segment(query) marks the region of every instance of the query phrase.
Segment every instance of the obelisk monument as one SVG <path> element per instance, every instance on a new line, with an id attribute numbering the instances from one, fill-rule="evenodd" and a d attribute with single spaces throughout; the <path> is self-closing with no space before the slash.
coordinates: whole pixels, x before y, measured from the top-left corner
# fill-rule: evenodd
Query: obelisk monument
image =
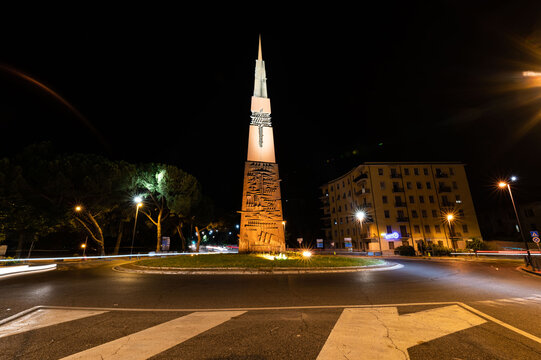
<path id="1" fill-rule="evenodd" d="M 249 128 L 248 151 L 247 160 L 245 164 L 241 217 L 239 241 L 239 252 L 276 252 L 285 251 L 285 243 L 279 173 L 275 157 L 273 130 L 271 120 L 271 112 L 270 101 L 267 91 L 265 64 L 262 58 L 261 37 L 259 43 L 258 59 L 256 61 L 254 91 L 251 101 L 251 120 Z"/>

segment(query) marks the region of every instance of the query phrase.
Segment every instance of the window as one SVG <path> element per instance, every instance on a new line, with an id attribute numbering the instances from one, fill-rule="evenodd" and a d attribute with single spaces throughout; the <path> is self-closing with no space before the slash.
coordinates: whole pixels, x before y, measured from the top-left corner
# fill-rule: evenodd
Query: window
<path id="1" fill-rule="evenodd" d="M 339 182 L 337 185 L 337 190 L 339 190 L 340 186 Z"/>
<path id="2" fill-rule="evenodd" d="M 382 168 L 378 168 L 378 175 L 383 175 L 383 169 Z"/>
<path id="3" fill-rule="evenodd" d="M 535 216 L 534 211 L 533 213 L 533 209 L 529 208 L 524 210 L 526 218 L 527 217 L 531 217 Z"/>
<path id="4" fill-rule="evenodd" d="M 342 198 L 345 199 L 346 199 L 346 194 L 344 191 Z"/>
<path id="5" fill-rule="evenodd" d="M 427 189 L 431 189 L 431 183 L 430 182 L 426 182 L 426 187 Z"/>
<path id="6" fill-rule="evenodd" d="M 430 233 L 430 226 L 428 225 L 424 225 L 425 233 Z"/>
<path id="7" fill-rule="evenodd" d="M 424 203 L 424 196 L 419 196 L 419 201 L 420 203 Z"/>
<path id="8" fill-rule="evenodd" d="M 407 189 L 412 189 L 412 185 L 411 182 L 407 182 L 406 185 Z"/>
<path id="9" fill-rule="evenodd" d="M 344 205 L 344 210 L 347 211 L 347 204 Z"/>
<path id="10" fill-rule="evenodd" d="M 334 224 L 337 225 L 337 221 L 338 220 L 334 219 Z"/>
<path id="11" fill-rule="evenodd" d="M 420 229 L 419 225 L 414 225 L 414 233 L 420 233 Z"/>
<path id="12" fill-rule="evenodd" d="M 391 250 L 395 249 L 394 248 L 394 243 L 393 241 L 389 241 L 388 243 L 390 251 Z"/>
<path id="13" fill-rule="evenodd" d="M 423 218 L 427 218 L 428 216 L 427 215 L 427 211 L 425 210 L 421 210 L 422 216 Z"/>
<path id="14" fill-rule="evenodd" d="M 416 183 L 417 189 L 422 189 L 422 184 L 419 182 Z"/>
<path id="15" fill-rule="evenodd" d="M 351 197 L 351 189 L 348 193 L 348 197 Z"/>
<path id="16" fill-rule="evenodd" d="M 338 235 L 337 230 L 335 230 L 334 233 L 335 239 Z"/>
<path id="17" fill-rule="evenodd" d="M 346 182 L 342 181 L 342 186 L 345 187 L 345 183 Z"/>
<path id="18" fill-rule="evenodd" d="M 460 203 L 462 202 L 461 199 L 460 195 L 458 194 L 455 195 L 456 201 L 456 203 Z"/>
<path id="19" fill-rule="evenodd" d="M 405 175 L 409 175 L 409 168 L 404 168 L 404 170 L 403 170 Z"/>
<path id="20" fill-rule="evenodd" d="M 349 235 L 350 235 L 350 229 L 346 229 L 346 234 Z"/>
<path id="21" fill-rule="evenodd" d="M 456 175 L 454 173 L 454 169 L 453 168 L 449 168 L 449 174 L 452 175 Z"/>
<path id="22" fill-rule="evenodd" d="M 383 191 L 385 188 L 385 182 L 381 181 L 383 182 L 380 182 L 380 187 Z"/>
<path id="23" fill-rule="evenodd" d="M 414 175 L 419 175 L 419 169 L 418 168 L 414 168 Z"/>
<path id="24" fill-rule="evenodd" d="M 340 194 L 337 194 L 337 200 L 340 200 L 341 196 L 340 198 Z"/>
<path id="25" fill-rule="evenodd" d="M 384 210 L 384 214 L 385 218 L 390 218 L 390 214 L 389 210 Z"/>
<path id="26" fill-rule="evenodd" d="M 343 218 L 340 218 L 340 224 L 343 224 Z"/>
<path id="27" fill-rule="evenodd" d="M 434 203 L 434 198 L 431 194 L 429 197 L 429 201 L 430 203 Z"/>
<path id="28" fill-rule="evenodd" d="M 441 233 L 441 230 L 440 225 L 435 225 L 434 228 L 435 228 L 435 232 L 437 233 Z"/>
<path id="29" fill-rule="evenodd" d="M 332 192 L 334 191 L 334 187 L 332 185 L 330 189 L 331 189 L 331 193 Z"/>
<path id="30" fill-rule="evenodd" d="M 458 212 L 460 217 L 464 217 L 464 213 L 463 209 L 459 209 Z"/>
<path id="31" fill-rule="evenodd" d="M 398 209 L 397 214 L 399 218 L 404 218 L 404 214 L 403 210 L 399 210 Z"/>
<path id="32" fill-rule="evenodd" d="M 406 226 L 402 225 L 400 227 L 400 231 L 401 237 L 408 237 L 408 235 L 407 231 Z"/>
<path id="33" fill-rule="evenodd" d="M 332 211 L 332 213 L 335 213 L 335 208 L 333 206 Z"/>
<path id="34" fill-rule="evenodd" d="M 386 226 L 387 232 L 387 234 L 389 234 L 393 232 L 392 227 L 393 226 L 388 225 Z"/>
<path id="35" fill-rule="evenodd" d="M 415 204 L 415 200 L 414 196 L 409 196 L 409 202 L 413 204 L 414 202 Z"/>
<path id="36" fill-rule="evenodd" d="M 465 224 L 463 224 L 462 227 L 464 233 L 468 233 L 468 226 Z"/>
<path id="37" fill-rule="evenodd" d="M 412 217 L 414 218 L 418 218 L 418 214 L 416 210 L 412 210 L 411 214 L 412 212 Z"/>
<path id="38" fill-rule="evenodd" d="M 382 196 L 382 201 L 385 205 L 388 201 L 387 196 Z"/>
<path id="39" fill-rule="evenodd" d="M 435 219 L 436 218 L 438 217 L 437 210 L 432 210 L 432 215 Z"/>
<path id="40" fill-rule="evenodd" d="M 350 179 L 348 177 L 347 183 L 348 181 L 348 186 L 350 183 Z"/>
<path id="41" fill-rule="evenodd" d="M 452 181 L 452 185 L 453 189 L 458 189 L 457 182 L 456 181 Z"/>
<path id="42" fill-rule="evenodd" d="M 428 175 L 428 169 L 427 168 L 423 168 L 423 171 L 424 175 Z"/>
<path id="43" fill-rule="evenodd" d="M 348 223 L 349 218 L 347 215 L 345 218 L 346 222 L 347 225 Z"/>
<path id="44" fill-rule="evenodd" d="M 332 200 L 333 203 L 335 200 L 333 195 Z"/>
<path id="45" fill-rule="evenodd" d="M 343 211 L 341 210 L 341 206 L 338 207 L 338 212 L 339 212 Z"/>

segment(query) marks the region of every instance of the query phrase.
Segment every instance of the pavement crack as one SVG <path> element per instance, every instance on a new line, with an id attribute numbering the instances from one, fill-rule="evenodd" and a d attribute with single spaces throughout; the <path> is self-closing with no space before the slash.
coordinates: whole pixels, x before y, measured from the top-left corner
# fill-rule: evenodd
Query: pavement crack
<path id="1" fill-rule="evenodd" d="M 391 336 L 390 337 L 389 329 L 385 323 L 385 322 L 380 319 L 377 313 L 377 311 L 376 310 L 373 314 L 378 322 L 385 328 L 386 332 L 386 333 L 385 337 L 388 338 L 394 348 L 399 351 L 404 355 L 404 359 L 407 360 L 409 360 L 410 359 L 408 353 L 398 347 L 394 342 Z"/>

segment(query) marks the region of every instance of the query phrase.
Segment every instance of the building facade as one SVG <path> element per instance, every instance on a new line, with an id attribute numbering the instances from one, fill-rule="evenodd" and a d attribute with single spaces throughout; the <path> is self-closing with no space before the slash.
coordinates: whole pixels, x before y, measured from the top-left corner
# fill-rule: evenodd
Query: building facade
<path id="1" fill-rule="evenodd" d="M 350 245 L 356 250 L 393 254 L 395 248 L 401 245 L 411 245 L 419 252 L 422 248 L 423 241 L 435 243 L 456 249 L 463 249 L 469 239 L 477 238 L 482 239 L 465 171 L 464 164 L 456 163 L 388 162 L 365 162 L 342 176 L 320 187 L 322 192 L 323 228 L 328 246 L 342 249 Z"/>
<path id="2" fill-rule="evenodd" d="M 273 130 L 271 120 L 271 111 L 270 100 L 267 94 L 267 90 L 265 64 L 262 58 L 261 37 L 259 43 L 258 59 L 256 59 L 254 89 L 251 104 L 251 120 L 249 128 L 249 133 L 247 159 L 245 166 L 239 240 L 239 252 L 280 252 L 285 251 L 285 239 L 283 221 L 282 206 L 278 168 L 275 158 Z"/>

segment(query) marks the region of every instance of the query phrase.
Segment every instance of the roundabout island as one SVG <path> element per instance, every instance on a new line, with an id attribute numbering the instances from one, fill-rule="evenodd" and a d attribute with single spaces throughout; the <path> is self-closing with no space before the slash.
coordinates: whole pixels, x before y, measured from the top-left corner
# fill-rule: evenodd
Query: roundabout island
<path id="1" fill-rule="evenodd" d="M 313 255 L 306 251 L 302 253 L 290 252 L 275 254 L 194 254 L 132 261 L 112 268 L 116 271 L 138 273 L 163 274 L 284 274 L 371 271 L 392 270 L 403 266 L 386 260 L 353 256 L 331 255 Z"/>

